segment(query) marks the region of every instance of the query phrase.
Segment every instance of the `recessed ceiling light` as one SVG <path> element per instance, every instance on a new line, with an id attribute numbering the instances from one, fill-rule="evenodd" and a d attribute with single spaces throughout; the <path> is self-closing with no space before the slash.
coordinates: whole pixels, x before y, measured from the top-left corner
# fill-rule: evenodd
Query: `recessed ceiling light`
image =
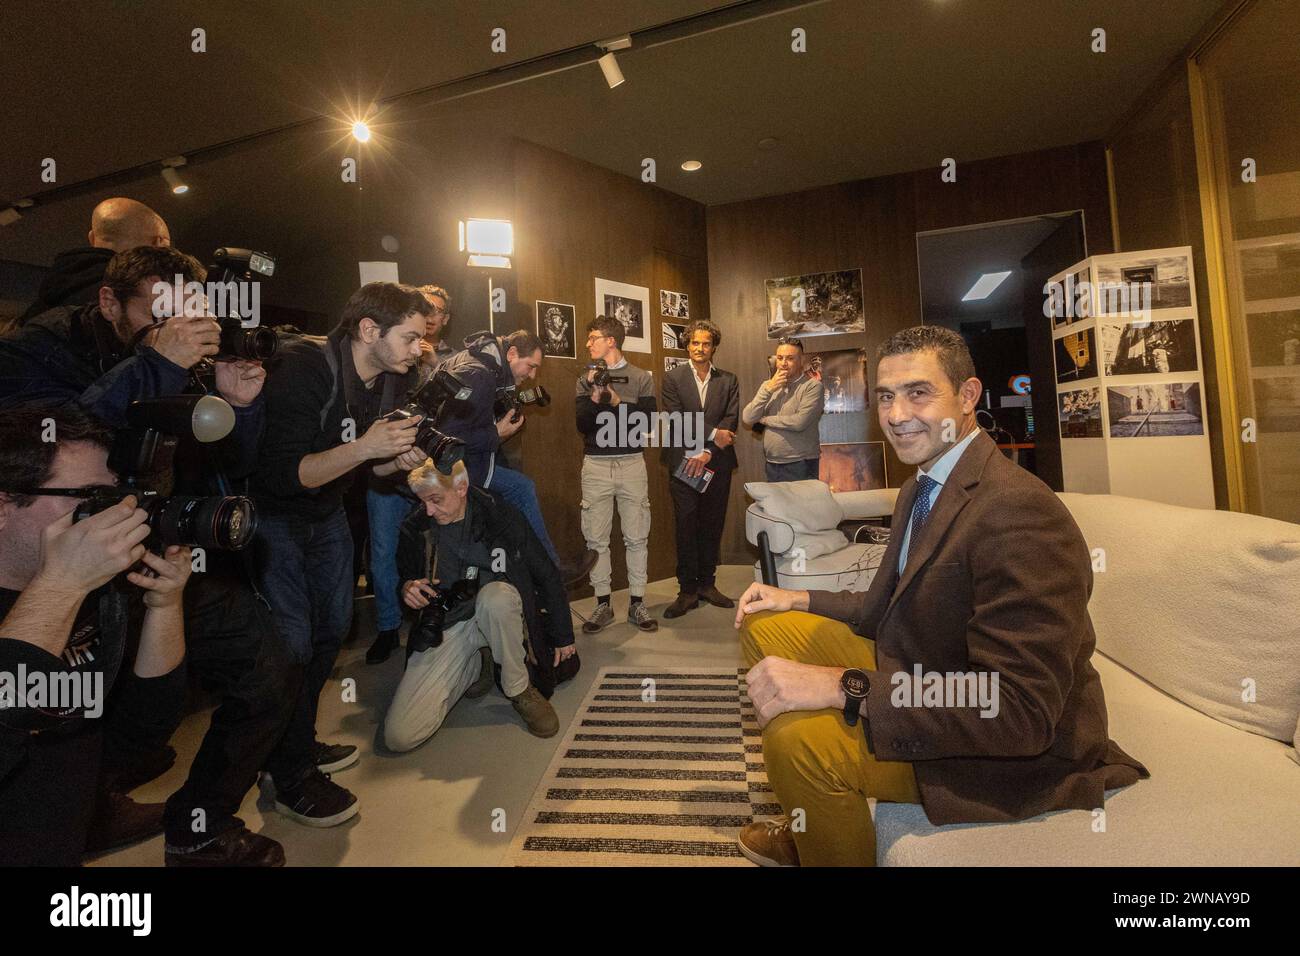
<path id="1" fill-rule="evenodd" d="M 703 167 L 701 161 L 689 160 L 682 163 L 681 168 L 685 171 L 691 172 L 692 171 L 696 171 Z"/>
<path id="2" fill-rule="evenodd" d="M 361 121 L 356 121 L 352 126 L 352 134 L 357 141 L 362 142 L 366 142 L 370 140 L 371 136 L 371 132 L 367 124 Z"/>
<path id="3" fill-rule="evenodd" d="M 983 274 L 963 297 L 961 301 L 971 301 L 985 299 L 994 292 L 1011 273 L 1010 271 Z"/>

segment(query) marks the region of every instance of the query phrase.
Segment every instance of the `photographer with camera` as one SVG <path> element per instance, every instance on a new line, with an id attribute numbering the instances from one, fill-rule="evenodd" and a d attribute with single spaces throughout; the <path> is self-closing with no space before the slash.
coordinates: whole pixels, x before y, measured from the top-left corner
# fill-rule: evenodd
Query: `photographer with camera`
<path id="1" fill-rule="evenodd" d="M 356 797 L 328 776 L 358 762 L 356 746 L 323 744 L 316 740 L 317 704 L 352 618 L 354 581 L 353 544 L 343 500 L 360 465 L 380 478 L 417 467 L 427 455 L 415 446 L 421 420 L 419 416 L 383 417 L 398 406 L 417 381 L 415 370 L 430 304 L 415 288 L 391 282 L 371 282 L 350 296 L 337 327 L 323 339 L 303 336 L 280 347 L 266 392 L 267 420 L 254 486 L 263 515 L 258 537 L 261 586 L 276 613 L 279 632 L 305 674 L 284 739 L 267 766 L 276 786 L 276 809 L 303 824 L 318 827 L 336 826 L 357 814 Z"/>
<path id="2" fill-rule="evenodd" d="M 0 341 L 0 408 L 33 401 L 78 405 L 118 429 L 119 446 L 137 430 L 144 405 L 181 419 L 186 407 L 180 396 L 191 384 L 191 370 L 209 358 L 218 358 L 210 370 L 221 398 L 201 399 L 207 409 L 233 406 L 234 427 L 227 438 L 199 449 L 194 440 L 180 440 L 175 461 L 155 462 L 148 475 L 122 474 L 122 478 L 150 478 L 193 494 L 227 495 L 218 475 L 235 482 L 251 470 L 262 423 L 261 391 L 266 374 L 259 361 L 238 359 L 222 346 L 232 344 L 201 302 L 175 302 L 177 275 L 185 282 L 202 282 L 207 272 L 195 259 L 167 247 L 142 247 L 118 253 L 108 262 L 96 305 L 51 310 L 29 322 L 15 337 Z M 205 548 L 204 569 L 186 589 L 184 600 L 190 671 L 220 700 L 184 785 L 167 803 L 167 865 L 274 865 L 284 857 L 278 843 L 251 834 L 235 814 L 284 729 L 299 675 L 274 630 L 269 609 L 256 598 L 249 574 L 233 555 Z M 163 738 L 155 753 L 132 753 L 129 762 L 114 748 L 104 762 L 106 790 L 126 790 L 164 772 L 176 756 Z M 128 818 L 136 813 L 125 797 L 113 796 L 113 806 Z"/>
<path id="3" fill-rule="evenodd" d="M 630 412 L 642 412 L 650 423 L 657 406 L 652 374 L 629 363 L 620 350 L 627 331 L 619 320 L 600 316 L 588 324 L 586 345 L 593 363 L 578 379 L 575 406 L 577 428 L 584 438 L 584 455 L 581 476 L 581 528 L 588 547 L 599 555 L 590 578 L 597 600 L 595 612 L 583 626 L 584 633 L 596 633 L 614 620 L 611 604 L 611 567 L 609 547 L 615 503 L 625 545 L 630 602 L 627 621 L 648 633 L 659 626 L 644 604 L 651 516 L 644 451 L 649 435 L 632 433 Z M 625 417 L 618 415 L 617 408 L 626 402 Z"/>
<path id="4" fill-rule="evenodd" d="M 186 692 L 184 629 L 180 597 L 192 570 L 190 549 L 171 545 L 160 555 L 145 549 L 152 530 L 134 495 L 128 495 L 78 520 L 97 487 L 117 484 L 106 460 L 113 433 L 76 406 L 13 409 L 0 418 L 0 857 L 6 864 L 77 866 L 86 847 L 92 819 L 103 796 L 97 782 L 107 739 L 165 742 L 180 718 Z M 124 571 L 127 588 L 109 583 Z"/>
<path id="5" fill-rule="evenodd" d="M 565 585 L 573 584 L 587 574 L 598 558 L 589 548 L 577 562 L 561 562 L 548 534 L 533 481 L 520 472 L 504 466 L 497 456 L 499 446 L 523 428 L 525 421 L 517 387 L 537 374 L 543 359 L 543 348 L 537 336 L 522 329 L 500 338 L 485 330 L 466 339 L 466 347 L 441 366 L 472 390 L 469 399 L 449 404 L 449 412 L 440 426 L 447 434 L 465 441 L 465 463 L 473 486 L 489 489 L 519 510 L 527 519 L 552 561 L 558 566 Z M 549 401 L 540 387 L 539 396 Z"/>
<path id="6" fill-rule="evenodd" d="M 488 692 L 493 680 L 493 657 L 500 666 L 500 687 L 533 736 L 554 737 L 560 725 L 549 699 L 556 685 L 576 675 L 579 665 L 566 595 L 553 563 L 525 518 L 498 495 L 471 485 L 464 462 L 456 462 L 446 474 L 429 460 L 408 475 L 408 483 L 423 505 L 408 517 L 402 528 L 398 561 L 404 603 L 422 613 L 408 636 L 409 660 L 384 722 L 385 745 L 392 751 L 411 751 L 437 732 L 447 713 L 461 696 L 479 697 Z"/>
<path id="7" fill-rule="evenodd" d="M 366 492 L 366 507 L 369 530 L 369 570 L 375 603 L 377 636 L 365 656 L 366 664 L 381 664 L 399 647 L 402 616 L 396 561 L 399 526 L 415 505 L 402 475 L 400 479 L 371 477 Z M 420 343 L 421 354 L 417 368 L 420 386 L 427 384 L 443 363 L 456 352 L 444 341 L 444 331 L 449 318 L 449 294 L 437 285 L 424 285 L 418 289 L 430 305 L 425 334 Z"/>

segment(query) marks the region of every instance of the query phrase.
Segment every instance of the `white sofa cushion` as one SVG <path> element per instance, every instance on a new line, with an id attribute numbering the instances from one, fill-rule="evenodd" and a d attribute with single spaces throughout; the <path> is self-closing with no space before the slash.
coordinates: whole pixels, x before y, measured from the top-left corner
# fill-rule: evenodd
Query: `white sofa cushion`
<path id="1" fill-rule="evenodd" d="M 1090 610 L 1100 651 L 1188 705 L 1232 726 L 1291 743 L 1300 717 L 1300 525 L 1239 513 L 1187 508 L 1118 496 L 1060 493 L 1095 557 L 1104 556 L 1105 570 L 1095 571 Z M 1243 702 L 1243 683 L 1252 683 L 1256 700 Z"/>
<path id="2" fill-rule="evenodd" d="M 882 865 L 1114 865 L 1137 866 L 1221 865 L 1225 866 L 1300 865 L 1300 767 L 1289 757 L 1295 752 L 1286 744 L 1234 729 L 1186 706 L 1101 655 L 1093 656 L 1106 696 L 1111 737 L 1150 770 L 1151 778 L 1107 795 L 1103 832 L 1094 832 L 1094 816 L 1089 810 L 1062 811 L 1015 823 L 931 826 L 918 804 L 877 804 L 878 860 Z"/>
<path id="3" fill-rule="evenodd" d="M 827 531 L 796 534 L 790 552 L 791 560 L 797 559 L 801 553 L 804 560 L 809 560 L 833 553 L 847 546 L 849 542 L 847 537 L 837 529 Z"/>
<path id="4" fill-rule="evenodd" d="M 763 512 L 774 518 L 788 522 L 796 533 L 812 533 L 835 529 L 844 518 L 843 513 L 828 485 L 815 479 L 790 482 L 747 482 L 744 489 L 760 506 Z"/>

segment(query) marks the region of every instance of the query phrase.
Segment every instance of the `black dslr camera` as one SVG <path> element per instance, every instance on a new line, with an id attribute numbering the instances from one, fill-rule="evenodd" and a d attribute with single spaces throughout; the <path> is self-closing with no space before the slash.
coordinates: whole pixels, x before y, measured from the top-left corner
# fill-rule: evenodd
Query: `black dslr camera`
<path id="1" fill-rule="evenodd" d="M 464 460 L 465 443 L 438 430 L 436 426 L 445 403 L 449 400 L 465 401 L 473 392 L 448 371 L 441 369 L 423 385 L 409 394 L 404 405 L 387 414 L 384 420 L 395 421 L 420 417 L 415 446 L 420 448 L 442 474 L 449 475 L 457 461 Z"/>
<path id="2" fill-rule="evenodd" d="M 221 327 L 217 360 L 267 360 L 274 356 L 278 347 L 278 335 L 270 328 L 259 326 L 247 328 L 242 325 L 238 309 L 233 307 L 244 297 L 244 286 L 255 281 L 254 276 L 272 277 L 275 269 L 275 260 L 266 254 L 236 247 L 221 247 L 213 253 L 213 261 L 208 267 L 208 282 L 220 283 L 223 288 L 217 293 L 237 302 L 209 303 Z"/>
<path id="3" fill-rule="evenodd" d="M 604 359 L 599 359 L 585 366 L 583 370 L 595 372 L 588 383 L 591 388 L 599 387 L 604 388 L 614 383 L 627 383 L 629 380 L 627 376 L 612 376 Z"/>
<path id="4" fill-rule="evenodd" d="M 508 415 L 514 416 L 526 405 L 533 405 L 542 408 L 550 404 L 551 398 L 544 386 L 538 384 L 531 388 L 522 390 L 514 385 L 498 387 L 494 401 L 494 418 L 499 421 Z"/>
<path id="5" fill-rule="evenodd" d="M 135 495 L 148 514 L 151 534 L 145 546 L 159 554 L 171 545 L 235 551 L 244 549 L 252 540 L 258 522 L 253 500 L 243 496 L 172 496 L 141 488 L 140 484 L 170 481 L 172 456 L 180 436 L 192 437 L 203 443 L 217 442 L 230 433 L 235 421 L 234 412 L 226 401 L 216 396 L 189 394 L 133 401 L 126 412 L 127 427 L 117 433 L 108 458 L 109 467 L 122 478 L 123 486 L 96 486 L 87 490 L 86 500 L 73 511 L 76 522 L 120 502 L 126 495 Z"/>
<path id="6" fill-rule="evenodd" d="M 450 588 L 442 589 L 420 613 L 408 636 L 408 652 L 414 653 L 440 646 L 442 642 L 446 616 L 450 611 L 463 603 L 475 600 L 479 589 L 478 568 L 471 566 L 466 569 L 466 577 L 454 583 Z"/>

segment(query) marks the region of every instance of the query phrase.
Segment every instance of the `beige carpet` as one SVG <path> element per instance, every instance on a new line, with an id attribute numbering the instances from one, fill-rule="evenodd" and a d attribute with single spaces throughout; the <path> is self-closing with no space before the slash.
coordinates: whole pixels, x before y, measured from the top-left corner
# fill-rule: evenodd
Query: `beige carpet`
<path id="1" fill-rule="evenodd" d="M 529 807 L 507 855 L 506 864 L 528 866 L 750 865 L 735 847 L 738 829 L 755 819 L 781 813 L 768 784 L 762 757 L 760 732 L 744 690 L 743 669 L 608 667 L 602 669 L 574 718 Z"/>

